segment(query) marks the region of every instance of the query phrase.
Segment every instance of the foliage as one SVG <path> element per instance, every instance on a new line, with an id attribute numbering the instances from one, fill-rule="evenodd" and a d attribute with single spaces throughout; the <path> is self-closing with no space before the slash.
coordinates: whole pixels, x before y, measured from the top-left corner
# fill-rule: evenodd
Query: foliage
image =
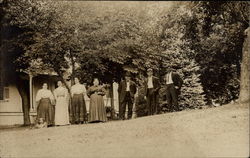
<path id="1" fill-rule="evenodd" d="M 135 106 L 136 104 L 136 113 L 137 117 L 140 117 L 147 116 L 148 112 L 146 100 L 145 100 L 143 95 L 140 93 L 139 94 L 139 95 L 136 99 Z"/>
<path id="2" fill-rule="evenodd" d="M 93 77 L 97 76 L 105 83 L 121 80 L 125 71 L 132 72 L 139 87 L 141 90 L 146 68 L 151 67 L 155 70 L 155 75 L 159 77 L 163 83 L 164 68 L 172 67 L 185 79 L 180 98 L 180 103 L 183 108 L 194 108 L 202 106 L 208 101 L 215 99 L 225 103 L 238 97 L 241 54 L 241 49 L 243 41 L 243 31 L 248 25 L 249 3 L 245 2 L 179 2 L 174 5 L 170 2 L 157 3 L 153 2 L 100 2 L 60 1 L 10 0 L 4 0 L 4 14 L 2 27 L 7 32 L 4 36 L 6 53 L 16 52 L 13 58 L 16 70 L 23 71 L 37 72 L 43 69 L 52 69 L 65 81 L 78 76 L 82 82 L 90 83 Z M 145 114 L 145 102 L 142 97 L 144 93 L 140 93 L 137 101 L 139 117 Z M 164 87 L 160 97 L 161 105 L 164 100 Z M 8 36 L 6 34 L 11 32 Z"/>
<path id="3" fill-rule="evenodd" d="M 183 6 L 178 8 L 173 8 L 172 13 L 169 13 L 163 20 L 163 24 L 164 32 L 161 44 L 164 49 L 163 54 L 165 58 L 162 62 L 163 67 L 167 68 L 171 68 L 175 69 L 178 74 L 182 77 L 183 81 L 183 85 L 181 91 L 179 103 L 182 109 L 189 108 L 195 108 L 203 106 L 206 104 L 205 99 L 204 91 L 200 79 L 200 67 L 196 61 L 192 59 L 195 54 L 194 50 L 190 46 L 191 43 L 185 38 L 187 24 L 191 15 L 190 11 Z M 160 104 L 162 107 L 165 100 L 164 94 L 165 96 L 165 86 L 163 86 L 160 95 Z M 161 75 L 165 75 L 164 73 Z"/>
<path id="4" fill-rule="evenodd" d="M 195 59 L 201 67 L 201 81 L 208 99 L 213 99 L 217 100 L 221 103 L 227 103 L 238 98 L 239 92 L 240 63 L 242 56 L 243 32 L 249 24 L 248 23 L 247 17 L 249 17 L 249 2 L 192 2 L 195 4 L 191 6 L 192 12 L 192 16 L 190 20 L 190 26 L 187 30 L 186 36 L 189 41 L 191 41 L 191 48 L 196 52 Z"/>
<path id="5" fill-rule="evenodd" d="M 148 113 L 147 104 L 146 100 L 144 99 L 145 93 L 144 81 L 144 77 L 142 74 L 140 77 L 139 75 L 137 79 L 138 87 L 138 96 L 136 96 L 135 103 L 135 110 L 137 117 L 140 117 L 147 116 Z"/>
<path id="6" fill-rule="evenodd" d="M 151 12 L 149 17 L 143 15 L 140 13 L 147 13 L 146 9 L 135 10 L 135 7 L 138 7 L 139 3 L 133 2 L 137 6 L 131 5 L 127 5 L 123 7 L 118 3 L 112 2 L 112 5 L 119 8 L 114 8 L 107 3 L 87 2 L 66 2 L 58 1 L 53 3 L 49 1 L 33 1 L 23 0 L 18 2 L 12 1 L 8 1 L 8 6 L 6 9 L 6 17 L 11 23 L 11 25 L 16 26 L 24 30 L 30 30 L 21 33 L 16 43 L 22 44 L 25 53 L 17 60 L 17 64 L 23 65 L 24 58 L 27 64 L 23 69 L 31 67 L 29 64 L 31 60 L 41 59 L 44 64 L 50 67 L 62 77 L 66 70 L 70 68 L 72 72 L 71 76 L 77 75 L 83 82 L 90 82 L 93 72 L 97 72 L 102 79 L 107 79 L 103 82 L 109 82 L 113 80 L 119 81 L 122 75 L 125 70 L 137 73 L 141 71 L 145 71 L 145 63 L 149 64 L 153 66 L 157 64 L 158 46 L 154 29 L 155 25 L 151 20 L 150 16 L 155 16 L 155 12 Z M 103 9 L 97 11 L 98 6 Z M 29 40 L 28 44 L 22 41 Z"/>

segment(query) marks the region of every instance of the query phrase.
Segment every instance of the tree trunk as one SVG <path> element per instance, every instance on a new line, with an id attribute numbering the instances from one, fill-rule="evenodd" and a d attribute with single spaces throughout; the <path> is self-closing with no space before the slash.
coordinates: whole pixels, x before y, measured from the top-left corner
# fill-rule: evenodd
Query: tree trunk
<path id="1" fill-rule="evenodd" d="M 75 84 L 74 83 L 75 71 L 75 62 L 72 50 L 71 49 L 69 50 L 71 63 L 72 64 L 72 68 L 71 81 L 71 85 Z"/>
<path id="2" fill-rule="evenodd" d="M 59 71 L 61 70 L 56 71 L 56 69 L 55 72 L 57 72 L 57 73 L 59 76 L 63 84 L 64 84 L 70 94 L 70 89 L 69 85 L 67 85 L 66 81 L 63 76 L 63 74 Z"/>
<path id="3" fill-rule="evenodd" d="M 18 75 L 16 82 L 17 87 L 17 88 L 22 99 L 22 108 L 23 112 L 24 126 L 27 126 L 31 124 L 29 112 L 30 112 L 30 108 L 29 95 L 29 88 L 28 90 L 29 84 L 28 85 L 27 81 L 20 79 Z"/>
<path id="4" fill-rule="evenodd" d="M 114 101 L 113 88 L 113 81 L 111 84 L 110 90 L 109 94 L 110 92 L 111 104 L 111 119 L 114 119 L 115 117 L 115 112 L 114 105 Z"/>
<path id="5" fill-rule="evenodd" d="M 242 55 L 241 72 L 240 91 L 239 101 L 242 103 L 249 101 L 250 101 L 250 96 L 249 92 L 250 88 L 250 27 L 248 27 L 245 31 L 245 38 L 242 51 L 243 54 Z"/>

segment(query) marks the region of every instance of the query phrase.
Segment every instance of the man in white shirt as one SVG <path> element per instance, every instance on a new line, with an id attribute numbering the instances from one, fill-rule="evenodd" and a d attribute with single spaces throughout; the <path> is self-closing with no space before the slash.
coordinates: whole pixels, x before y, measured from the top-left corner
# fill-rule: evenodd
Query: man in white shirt
<path id="1" fill-rule="evenodd" d="M 78 78 L 74 78 L 75 84 L 71 87 L 72 105 L 72 123 L 75 124 L 83 123 L 87 121 L 87 117 L 86 106 L 84 96 L 86 93 L 86 89 L 84 85 L 80 83 Z"/>
<path id="2" fill-rule="evenodd" d="M 154 76 L 153 75 L 153 69 L 149 68 L 148 70 L 147 68 L 147 75 L 148 75 L 146 79 L 145 80 L 145 97 L 144 97 L 147 101 L 147 105 L 148 115 L 152 115 L 157 114 L 158 106 L 158 96 L 160 87 L 160 83 L 158 78 Z"/>
<path id="3" fill-rule="evenodd" d="M 166 92 L 166 97 L 171 113 L 173 110 L 178 111 L 180 110 L 178 103 L 178 95 L 180 94 L 180 90 L 183 83 L 183 81 L 178 73 L 173 72 L 173 69 L 171 68 L 169 68 L 165 76 Z"/>

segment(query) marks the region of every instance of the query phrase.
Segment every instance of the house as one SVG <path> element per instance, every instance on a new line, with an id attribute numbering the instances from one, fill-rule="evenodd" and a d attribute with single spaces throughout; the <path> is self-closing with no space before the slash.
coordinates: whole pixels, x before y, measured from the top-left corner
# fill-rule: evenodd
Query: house
<path id="1" fill-rule="evenodd" d="M 3 69 L 0 69 L 0 74 L 1 72 L 0 79 L 0 125 L 12 125 L 23 124 L 22 100 L 21 95 L 20 95 L 18 90 L 16 81 L 11 78 L 5 76 L 6 72 L 5 73 Z M 31 99 L 30 100 L 30 115 L 31 123 L 33 123 L 36 116 L 36 109 L 35 96 L 37 92 L 41 87 L 44 82 L 46 82 L 51 90 L 55 90 L 55 83 L 57 82 L 58 78 L 57 76 L 53 75 L 40 75 L 33 77 L 31 77 L 27 74 L 23 76 L 29 81 L 29 88 L 31 93 L 29 94 Z"/>
<path id="2" fill-rule="evenodd" d="M 23 119 L 22 100 L 21 96 L 18 91 L 17 84 L 18 84 L 13 75 L 15 70 L 11 69 L 11 63 L 5 55 L 1 51 L 0 58 L 0 125 L 14 125 L 23 124 Z M 37 104 L 35 100 L 36 95 L 39 89 L 42 88 L 43 83 L 47 83 L 49 89 L 53 92 L 57 85 L 59 78 L 57 74 L 51 70 L 42 66 L 43 70 L 39 69 L 39 70 L 35 72 L 25 71 L 23 74 L 22 78 L 27 81 L 26 87 L 29 91 L 30 113 L 30 119 L 32 124 L 36 118 L 36 114 Z M 104 97 L 105 106 L 111 106 L 111 99 L 116 113 L 119 111 L 118 94 L 117 90 L 118 88 L 118 84 L 114 82 L 112 91 L 113 95 L 113 99 L 109 98 L 105 96 Z M 31 65 L 35 68 L 41 68 L 41 63 L 38 59 L 37 61 L 32 61 Z M 89 111 L 89 98 L 85 95 L 85 99 L 87 111 Z"/>
<path id="3" fill-rule="evenodd" d="M 23 124 L 22 100 L 22 99 L 18 91 L 17 86 L 15 81 L 5 75 L 7 73 L 2 64 L 1 63 L 0 68 L 0 125 L 12 125 Z M 41 73 L 34 76 L 27 74 L 23 76 L 29 81 L 30 109 L 30 115 L 31 123 L 34 123 L 34 121 L 36 117 L 36 111 L 37 105 L 35 101 L 35 97 L 38 91 L 42 86 L 43 82 L 48 84 L 48 88 L 53 92 L 56 87 L 57 81 L 59 80 L 58 76 L 54 73 Z M 118 110 L 118 92 L 117 94 L 118 85 L 117 83 L 113 83 L 113 94 L 114 108 L 117 114 Z M 104 97 L 105 105 L 107 106 L 111 106 L 111 98 L 108 98 Z M 89 109 L 89 99 L 86 95 L 85 98 L 87 108 L 87 112 Z"/>

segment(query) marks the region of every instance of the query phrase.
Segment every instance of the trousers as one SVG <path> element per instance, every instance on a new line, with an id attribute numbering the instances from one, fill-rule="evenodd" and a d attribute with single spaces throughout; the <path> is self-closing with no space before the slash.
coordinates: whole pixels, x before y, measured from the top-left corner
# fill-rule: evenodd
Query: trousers
<path id="1" fill-rule="evenodd" d="M 133 103 L 130 93 L 131 92 L 126 92 L 124 100 L 120 103 L 119 114 L 119 118 L 121 119 L 125 119 L 125 113 L 127 104 L 128 106 L 128 113 L 127 118 L 130 119 L 132 118 L 132 116 Z"/>
<path id="2" fill-rule="evenodd" d="M 157 95 L 153 88 L 150 88 L 146 90 L 148 91 L 147 95 L 147 103 L 148 115 L 153 115 L 157 113 L 158 106 L 157 103 Z"/>
<path id="3" fill-rule="evenodd" d="M 176 88 L 175 90 L 174 84 L 169 84 L 168 86 L 167 84 L 166 93 L 166 97 L 169 107 L 171 111 L 175 110 L 179 111 L 178 98 L 178 93 Z"/>

